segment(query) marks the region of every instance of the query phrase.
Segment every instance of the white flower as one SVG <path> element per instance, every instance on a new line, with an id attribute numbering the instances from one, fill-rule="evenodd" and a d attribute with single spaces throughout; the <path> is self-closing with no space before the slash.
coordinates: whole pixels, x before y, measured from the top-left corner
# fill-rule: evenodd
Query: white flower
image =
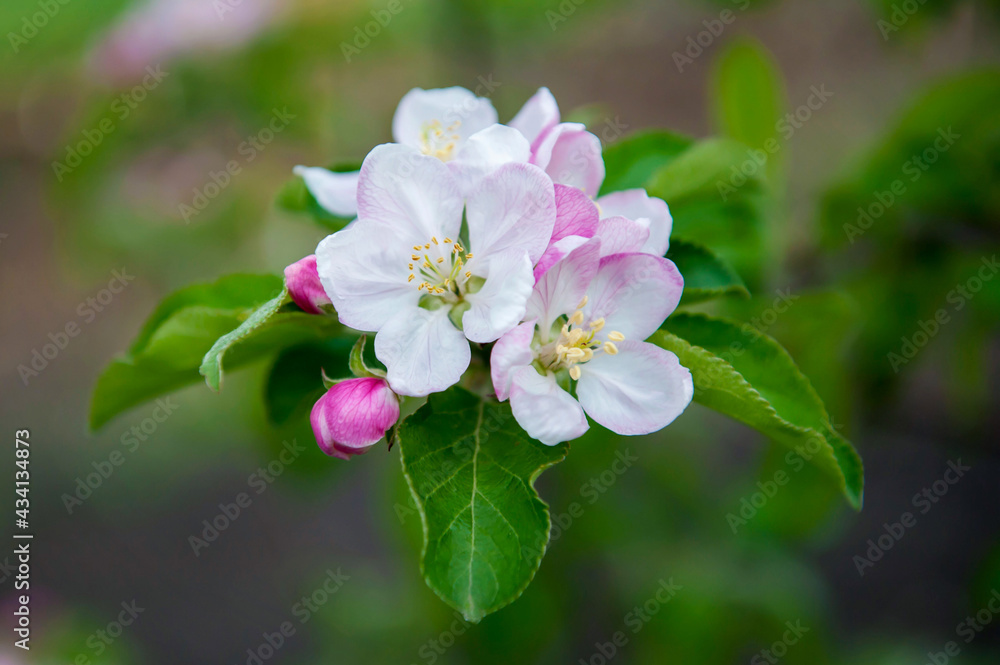
<path id="1" fill-rule="evenodd" d="M 501 402 L 509 398 L 516 421 L 532 436 L 548 446 L 579 437 L 589 428 L 585 414 L 616 433 L 629 435 L 644 434 L 664 428 L 684 410 L 694 395 L 691 375 L 674 354 L 643 340 L 655 331 L 678 304 L 684 281 L 671 261 L 643 253 L 620 253 L 601 257 L 601 237 L 593 237 L 568 252 L 540 277 L 527 306 L 528 321 L 501 337 L 492 351 L 491 372 L 495 391 Z M 569 391 L 575 387 L 576 400 Z"/>
<path id="2" fill-rule="evenodd" d="M 460 87 L 426 90 L 415 88 L 406 93 L 399 103 L 392 122 L 393 139 L 397 143 L 415 148 L 422 153 L 439 159 L 444 162 L 451 161 L 473 134 L 496 124 L 497 114 L 490 101 Z M 307 187 L 322 207 L 337 216 L 352 217 L 358 213 L 357 192 L 358 172 L 335 173 L 324 168 L 297 166 L 292 170 L 304 179 Z M 504 161 L 527 161 L 526 155 L 523 159 L 512 159 Z"/>
<path id="3" fill-rule="evenodd" d="M 320 279 L 343 323 L 359 330 L 376 331 L 375 352 L 386 366 L 388 382 L 397 394 L 420 396 L 446 389 L 457 382 L 469 364 L 471 355 L 468 342 L 491 343 L 522 321 L 534 284 L 533 267 L 546 249 L 555 221 L 554 187 L 546 174 L 529 164 L 507 164 L 485 178 L 465 200 L 455 175 L 441 160 L 404 145 L 388 144 L 376 147 L 363 162 L 358 185 L 358 221 L 322 241 L 316 251 Z M 468 234 L 462 228 L 464 207 Z"/>

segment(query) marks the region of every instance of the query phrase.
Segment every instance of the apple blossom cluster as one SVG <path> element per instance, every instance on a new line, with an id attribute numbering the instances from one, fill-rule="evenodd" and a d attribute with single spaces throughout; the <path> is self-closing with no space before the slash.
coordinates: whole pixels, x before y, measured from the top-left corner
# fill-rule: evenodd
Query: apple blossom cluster
<path id="1" fill-rule="evenodd" d="M 667 426 L 686 408 L 693 396 L 692 376 L 673 353 L 645 341 L 678 305 L 684 282 L 675 265 L 666 258 L 672 222 L 666 203 L 637 188 L 597 197 L 605 175 L 600 140 L 579 123 L 561 122 L 558 106 L 548 89 L 542 87 L 505 126 L 490 101 L 458 87 L 433 90 L 413 89 L 402 98 L 392 123 L 393 142 L 373 148 L 357 173 L 335 173 L 323 168 L 295 167 L 319 205 L 336 215 L 356 219 L 322 241 L 314 253 L 285 269 L 286 284 L 292 298 L 304 311 L 319 314 L 335 311 L 342 325 L 374 334 L 374 352 L 386 370 L 364 368 L 357 377 L 334 382 L 312 410 L 311 421 L 318 443 L 327 454 L 346 459 L 373 446 L 400 417 L 400 397 L 423 397 L 483 377 L 499 401 L 509 400 L 515 420 L 532 437 L 549 446 L 577 438 L 588 430 L 588 418 L 621 435 L 648 434 Z"/>

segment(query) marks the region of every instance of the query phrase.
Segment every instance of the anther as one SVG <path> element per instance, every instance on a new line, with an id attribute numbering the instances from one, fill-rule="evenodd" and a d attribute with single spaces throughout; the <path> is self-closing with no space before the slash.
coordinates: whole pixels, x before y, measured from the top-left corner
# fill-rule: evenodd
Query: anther
<path id="1" fill-rule="evenodd" d="M 614 343 L 610 342 L 604 342 L 603 347 L 604 351 L 609 355 L 617 355 L 619 351 L 617 347 Z"/>
<path id="2" fill-rule="evenodd" d="M 612 331 L 608 333 L 608 339 L 614 342 L 620 342 L 626 340 L 625 335 L 620 332 L 616 331 Z"/>
<path id="3" fill-rule="evenodd" d="M 579 366 L 572 366 L 569 371 L 570 376 L 573 380 L 578 381 L 581 376 L 581 370 Z"/>

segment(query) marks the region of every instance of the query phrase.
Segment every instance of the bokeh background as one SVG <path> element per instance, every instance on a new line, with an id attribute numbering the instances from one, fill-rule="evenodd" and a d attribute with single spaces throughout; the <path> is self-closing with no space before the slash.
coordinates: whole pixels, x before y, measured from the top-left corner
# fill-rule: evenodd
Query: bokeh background
<path id="1" fill-rule="evenodd" d="M 1000 250 L 1000 38 L 996 2 L 757 0 L 333 0 L 5 0 L 0 8 L 4 39 L 0 79 L 0 302 L 3 357 L 0 408 L 8 469 L 0 474 L 4 510 L 13 513 L 13 432 L 32 430 L 33 631 L 30 655 L 12 648 L 13 634 L 4 630 L 0 663 L 598 663 L 981 664 L 1000 662 L 1000 617 L 985 608 L 1000 588 L 999 280 L 985 280 L 960 309 L 949 296 Z M 659 435 L 624 440 L 593 431 L 538 483 L 558 524 L 550 550 L 521 600 L 468 628 L 423 585 L 417 567 L 421 531 L 394 452 L 377 449 L 346 464 L 321 455 L 301 417 L 275 428 L 261 406 L 268 363 L 231 374 L 219 395 L 198 384 L 171 396 L 170 416 L 153 421 L 154 404 L 139 406 L 92 434 L 87 426 L 90 390 L 104 365 L 127 346 L 159 299 L 177 288 L 235 271 L 273 273 L 311 251 L 327 230 L 276 203 L 294 165 L 357 161 L 387 139 L 394 106 L 410 87 L 486 86 L 503 119 L 508 119 L 538 86 L 550 86 L 566 114 L 587 121 L 609 147 L 624 134 L 655 127 L 697 137 L 728 134 L 750 143 L 770 136 L 741 134 L 743 111 L 779 121 L 821 87 L 833 94 L 788 136 L 774 129 L 782 149 L 767 166 L 766 223 L 759 252 L 732 252 L 755 297 L 711 306 L 710 311 L 765 322 L 766 330 L 789 348 L 867 464 L 865 507 L 856 514 L 818 472 L 794 466 L 760 434 L 695 405 Z M 189 541 L 294 439 L 302 450 L 209 546 L 195 555 Z M 852 243 L 845 228 L 948 128 L 960 136 Z M 741 97 L 720 99 L 718 80 L 750 57 L 770 64 L 771 80 L 747 78 Z M 125 460 L 77 505 L 65 499 L 116 450 Z M 889 361 L 943 307 L 950 317 L 904 364 Z M 71 322 L 80 329 L 35 375 L 19 370 Z M 909 510 L 917 518 L 870 567 L 857 562 Z M 194 214 L 185 211 L 232 159 L 241 170 Z M 662 582 L 679 587 L 674 596 L 634 630 L 637 608 L 655 596 Z M 13 578 L 7 545 L 0 553 L 4 626 L 10 621 Z M 248 149 L 277 109 L 293 117 L 270 142 Z M 791 478 L 773 497 L 754 498 L 780 470 Z M 273 653 L 263 648 L 286 621 L 296 629 Z M 950 460 L 971 467 L 955 484 L 942 484 Z M 123 602 L 143 609 L 130 625 L 116 628 Z M 119 294 L 104 293 L 116 270 L 133 277 Z M 774 299 L 789 292 L 799 298 L 775 317 Z M 612 462 L 625 451 L 638 461 L 617 474 Z M 938 482 L 935 502 L 914 503 L 914 496 Z M 762 504 L 737 524 L 744 499 Z M 608 658 L 616 630 L 629 638 Z M 977 611 L 980 630 L 960 629 Z M 10 543 L 9 512 L 0 533 Z"/>

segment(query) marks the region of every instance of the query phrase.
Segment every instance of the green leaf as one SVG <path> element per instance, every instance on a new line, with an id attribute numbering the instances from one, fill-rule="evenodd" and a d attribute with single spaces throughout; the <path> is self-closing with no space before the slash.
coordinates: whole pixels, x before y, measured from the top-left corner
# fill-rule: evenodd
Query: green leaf
<path id="1" fill-rule="evenodd" d="M 325 342 L 304 344 L 288 348 L 277 356 L 268 375 L 264 393 L 265 411 L 269 421 L 276 426 L 283 426 L 296 416 L 307 414 L 313 405 L 326 391 L 322 377 L 323 371 L 337 374 L 347 365 L 352 341 L 348 338 L 337 338 Z"/>
<path id="2" fill-rule="evenodd" d="M 550 521 L 547 505 L 540 499 L 533 486 L 536 478 L 547 468 L 564 459 L 568 445 L 545 446 L 529 438 L 514 421 L 509 405 L 485 400 L 459 387 L 431 396 L 427 404 L 401 424 L 398 432 L 403 470 L 421 515 L 424 537 L 421 567 L 426 582 L 437 595 L 473 623 L 519 598 L 537 570 L 549 539 Z"/>
<path id="3" fill-rule="evenodd" d="M 91 399 L 90 428 L 96 429 L 127 409 L 199 381 L 199 369 L 209 351 L 222 339 L 226 339 L 245 323 L 261 304 L 273 298 L 276 292 L 282 289 L 280 278 L 275 276 L 233 275 L 211 284 L 189 287 L 168 296 L 154 312 L 125 356 L 113 360 L 99 377 Z M 274 354 L 291 345 L 325 339 L 342 330 L 334 317 L 305 314 L 289 305 L 266 325 L 226 345 L 226 367 L 232 369 Z M 221 379 L 221 368 L 216 368 L 215 379 Z"/>
<path id="4" fill-rule="evenodd" d="M 256 310 L 235 329 L 219 338 L 204 357 L 199 372 L 204 376 L 209 387 L 216 391 L 220 390 L 223 378 L 222 360 L 225 353 L 231 346 L 253 334 L 258 329 L 268 324 L 282 306 L 291 300 L 285 287 L 279 294 Z"/>
<path id="5" fill-rule="evenodd" d="M 603 153 L 607 175 L 601 189 L 601 195 L 611 192 L 644 187 L 653 174 L 691 146 L 694 141 L 690 138 L 660 130 L 653 130 L 634 133 L 609 146 Z"/>
<path id="6" fill-rule="evenodd" d="M 777 147 L 779 138 L 777 125 L 786 108 L 783 78 L 770 52 L 756 40 L 745 38 L 729 44 L 716 61 L 712 77 L 711 86 L 716 121 L 722 134 L 759 150 L 767 150 L 766 172 L 772 182 L 777 182 L 784 154 Z"/>
<path id="7" fill-rule="evenodd" d="M 725 296 L 735 296 L 749 299 L 749 293 L 739 276 L 724 260 L 702 245 L 672 238 L 666 257 L 675 263 L 684 279 L 684 287 L 680 305 L 690 305 Z"/>
<path id="8" fill-rule="evenodd" d="M 744 178 L 739 168 L 749 159 L 747 146 L 730 139 L 710 139 L 695 144 L 653 174 L 646 185 L 649 194 L 663 199 L 668 203 L 673 219 L 672 233 L 682 238 L 710 247 L 752 284 L 758 282 L 763 269 L 770 261 L 766 250 L 764 214 L 767 192 L 759 172 Z"/>
<path id="9" fill-rule="evenodd" d="M 863 497 L 863 469 L 861 459 L 851 444 L 835 431 L 823 404 L 811 385 L 782 346 L 773 339 L 734 322 L 702 315 L 680 313 L 671 317 L 665 324 L 666 330 L 658 331 L 649 341 L 678 355 L 680 362 L 692 372 L 695 388 L 695 401 L 747 424 L 798 453 L 833 478 L 854 508 L 860 509 Z"/>

